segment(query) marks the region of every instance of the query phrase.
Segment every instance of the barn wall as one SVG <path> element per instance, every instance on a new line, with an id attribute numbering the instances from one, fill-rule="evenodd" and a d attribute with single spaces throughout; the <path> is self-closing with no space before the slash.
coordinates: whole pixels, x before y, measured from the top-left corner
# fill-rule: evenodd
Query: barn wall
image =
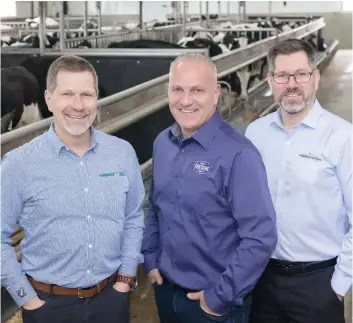
<path id="1" fill-rule="evenodd" d="M 285 14 L 301 13 L 305 14 L 315 12 L 325 13 L 334 12 L 338 12 L 342 10 L 342 1 L 310 1 L 300 2 L 299 6 L 297 1 L 286 1 L 286 5 L 281 1 L 271 1 L 271 9 L 272 13 L 287 13 Z M 139 1 L 102 1 L 102 15 L 138 15 L 139 11 Z M 143 14 L 146 21 L 153 19 L 164 19 L 168 13 L 172 14 L 171 1 L 144 1 L 143 5 L 144 9 Z M 246 14 L 261 13 L 268 13 L 269 9 L 269 1 L 246 1 Z M 26 17 L 30 16 L 30 1 L 16 1 L 17 12 L 17 16 Z M 84 5 L 83 1 L 69 1 L 69 9 L 71 15 L 83 15 L 83 11 Z M 199 15 L 199 1 L 188 1 L 189 10 L 190 14 Z M 218 13 L 218 1 L 209 1 L 209 12 L 213 14 Z M 237 15 L 238 11 L 239 1 L 230 1 L 230 12 Z M 92 15 L 96 14 L 95 1 L 88 1 L 88 13 Z M 220 1 L 221 13 L 226 15 L 228 6 L 227 1 Z M 48 2 L 48 14 L 52 14 L 51 8 L 55 6 L 55 2 Z M 202 3 L 203 12 L 206 12 L 206 2 Z M 35 7 L 37 7 L 37 3 L 35 0 Z"/>

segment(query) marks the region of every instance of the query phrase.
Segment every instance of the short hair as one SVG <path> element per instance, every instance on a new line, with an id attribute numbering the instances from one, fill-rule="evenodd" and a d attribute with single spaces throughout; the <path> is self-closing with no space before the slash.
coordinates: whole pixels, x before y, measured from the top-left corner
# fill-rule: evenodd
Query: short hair
<path id="1" fill-rule="evenodd" d="M 95 70 L 93 66 L 84 58 L 73 55 L 63 55 L 54 61 L 50 66 L 47 75 L 46 82 L 47 90 L 52 93 L 56 87 L 56 79 L 57 73 L 61 70 L 72 72 L 78 72 L 89 71 L 93 75 L 94 81 L 95 90 L 98 97 L 98 78 Z"/>
<path id="2" fill-rule="evenodd" d="M 187 52 L 189 53 L 182 54 L 177 57 L 176 58 L 171 64 L 170 67 L 170 74 L 174 65 L 178 64 L 180 62 L 187 60 L 199 60 L 203 61 L 208 64 L 211 68 L 213 72 L 215 79 L 216 83 L 217 81 L 217 75 L 218 75 L 216 66 L 210 57 L 207 56 L 202 53 L 192 52 Z"/>
<path id="3" fill-rule="evenodd" d="M 288 55 L 299 52 L 303 52 L 307 55 L 310 66 L 314 68 L 316 67 L 316 58 L 315 49 L 307 41 L 300 39 L 289 39 L 279 42 L 272 47 L 270 49 L 267 56 L 268 61 L 269 65 L 269 70 L 272 71 L 275 69 L 275 61 L 278 55 Z"/>

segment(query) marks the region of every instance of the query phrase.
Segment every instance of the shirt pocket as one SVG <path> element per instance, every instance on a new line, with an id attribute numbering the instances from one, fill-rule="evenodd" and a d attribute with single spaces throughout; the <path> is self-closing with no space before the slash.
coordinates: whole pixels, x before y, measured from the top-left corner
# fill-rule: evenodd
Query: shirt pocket
<path id="1" fill-rule="evenodd" d="M 317 151 L 313 151 L 309 153 L 297 153 L 294 159 L 296 164 L 293 168 L 294 173 L 297 178 L 300 182 L 306 183 L 312 185 L 319 185 L 323 188 L 326 186 L 331 186 L 335 177 L 335 168 L 331 161 L 327 158 L 324 152 Z"/>
<path id="2" fill-rule="evenodd" d="M 114 219 L 121 218 L 125 216 L 125 209 L 127 197 L 130 188 L 130 184 L 127 176 L 113 176 L 109 177 L 104 177 L 99 179 L 98 185 L 94 194 L 98 198 L 92 197 L 96 204 L 94 209 L 96 209 L 99 215 L 110 219 Z"/>

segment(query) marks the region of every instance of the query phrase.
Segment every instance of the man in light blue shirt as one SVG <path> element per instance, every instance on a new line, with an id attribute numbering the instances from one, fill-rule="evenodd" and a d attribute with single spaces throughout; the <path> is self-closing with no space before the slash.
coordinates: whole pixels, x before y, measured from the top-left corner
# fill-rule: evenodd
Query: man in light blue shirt
<path id="1" fill-rule="evenodd" d="M 144 224 L 144 218 L 141 206 L 144 198 L 144 189 L 138 161 L 134 149 L 125 141 L 96 130 L 91 126 L 97 115 L 98 80 L 94 68 L 85 60 L 76 56 L 62 56 L 52 63 L 48 72 L 45 97 L 49 110 L 53 112 L 54 121 L 48 132 L 5 155 L 2 162 L 1 231 L 1 281 L 22 311 L 24 323 L 62 323 L 95 322 L 110 323 L 129 323 L 129 291 L 135 287 L 135 277 L 138 264 L 143 261 L 140 253 Z M 18 223 L 25 235 L 21 243 L 22 263 L 18 262 L 10 241 Z"/>
<path id="2" fill-rule="evenodd" d="M 315 65 L 315 53 L 313 48 L 303 40 L 289 39 L 275 45 L 269 52 L 268 57 L 269 67 L 268 82 L 274 96 L 280 107 L 277 111 L 257 120 L 248 126 L 246 135 L 255 145 L 261 153 L 266 167 L 270 190 L 277 216 L 278 241 L 277 246 L 265 271 L 254 291 L 251 323 L 284 323 L 288 322 L 307 323 L 344 323 L 344 313 L 343 298 L 352 285 L 352 238 L 351 234 L 352 206 L 351 177 L 352 179 L 351 139 L 352 129 L 351 124 L 323 109 L 315 97 L 319 84 L 320 74 Z"/>

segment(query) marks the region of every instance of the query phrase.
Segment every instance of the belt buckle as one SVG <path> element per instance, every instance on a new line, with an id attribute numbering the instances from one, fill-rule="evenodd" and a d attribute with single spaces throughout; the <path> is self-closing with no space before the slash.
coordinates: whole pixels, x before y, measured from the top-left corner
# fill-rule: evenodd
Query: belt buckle
<path id="1" fill-rule="evenodd" d="M 97 289 L 97 294 L 99 294 L 101 290 L 99 282 L 97 285 L 96 283 Z"/>
<path id="2" fill-rule="evenodd" d="M 84 298 L 80 292 L 80 288 L 77 289 L 77 294 L 78 298 L 83 299 Z"/>

